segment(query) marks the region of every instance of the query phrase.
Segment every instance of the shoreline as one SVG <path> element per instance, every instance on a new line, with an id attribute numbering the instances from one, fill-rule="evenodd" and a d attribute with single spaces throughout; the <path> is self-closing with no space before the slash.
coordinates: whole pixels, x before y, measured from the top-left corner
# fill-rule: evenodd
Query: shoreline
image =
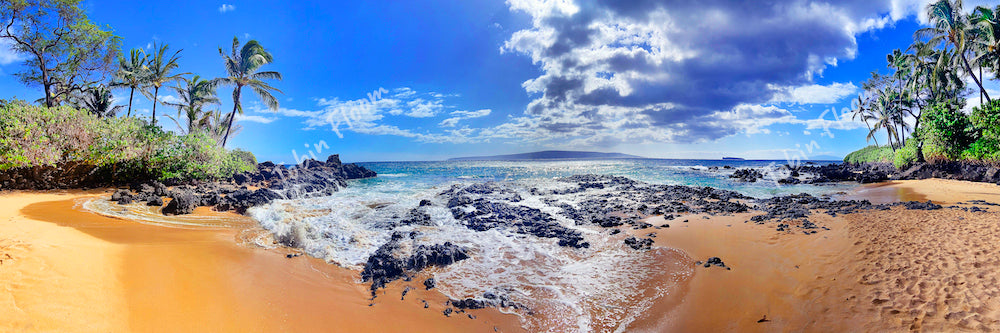
<path id="1" fill-rule="evenodd" d="M 207 229 L 163 227 L 107 217 L 73 208 L 79 199 L 106 193 L 73 191 L 60 193 L 1 193 L 0 233 L 6 238 L 18 239 L 22 245 L 14 250 L 2 249 L 16 259 L 4 261 L 0 275 L 8 299 L 0 304 L 0 314 L 0 330 L 78 331 L 322 331 L 334 328 L 351 331 L 408 330 L 426 328 L 438 331 L 520 331 L 518 318 L 492 309 L 468 310 L 476 319 L 471 319 L 464 314 L 445 317 L 442 313 L 447 298 L 436 291 L 412 290 L 403 302 L 393 296 L 381 297 L 370 307 L 368 286 L 358 283 L 358 272 L 306 256 L 287 258 L 293 251 L 286 248 L 265 249 L 239 244 L 240 232 L 253 224 L 248 217 L 245 227 Z M 383 291 L 389 295 L 402 293 L 403 283 L 396 283 Z M 28 264 L 35 260 L 49 263 L 42 266 Z M 425 309 L 419 299 L 426 299 L 431 306 Z"/>
<path id="2" fill-rule="evenodd" d="M 747 332 L 828 331 L 832 332 L 865 331 L 928 330 L 932 331 L 997 329 L 1000 321 L 1000 303 L 989 299 L 999 292 L 988 284 L 1000 277 L 983 263 L 1000 264 L 999 252 L 981 249 L 984 245 L 1000 236 L 1000 227 L 993 227 L 1000 209 L 982 213 L 971 213 L 960 209 L 912 210 L 896 207 L 886 211 L 868 211 L 834 217 L 815 212 L 809 219 L 830 229 L 817 235 L 775 232 L 773 228 L 746 222 L 749 214 L 703 219 L 699 215 L 682 216 L 670 222 L 671 228 L 657 230 L 653 244 L 682 250 L 696 260 L 703 261 L 712 256 L 719 257 L 733 270 L 698 266 L 679 303 L 665 318 L 640 322 L 636 331 L 732 331 Z M 860 186 L 848 199 L 872 198 L 880 202 L 896 196 L 897 200 L 928 200 L 947 206 L 970 200 L 984 200 L 1000 204 L 1000 187 L 991 184 L 939 179 L 894 181 Z M 977 288 L 961 288 L 963 294 L 943 286 L 960 284 L 975 282 Z M 655 225 L 665 222 L 658 216 L 647 221 Z M 887 262 L 895 263 L 887 268 L 882 265 Z M 636 235 L 646 231 L 629 231 Z M 926 232 L 912 235 L 918 229 Z"/>
<path id="3" fill-rule="evenodd" d="M 246 220 L 242 226 L 218 228 L 182 228 L 158 226 L 104 216 L 74 208 L 82 198 L 111 193 L 106 190 L 0 193 L 0 284 L 5 292 L 0 302 L 0 330 L 163 331 L 192 330 L 234 331 L 257 330 L 301 331 L 339 329 L 351 331 L 398 331 L 420 329 L 439 331 L 523 331 L 518 317 L 490 308 L 443 315 L 447 298 L 435 290 L 426 291 L 419 285 L 427 271 L 411 281 L 396 280 L 388 285 L 371 306 L 369 286 L 359 283 L 358 272 L 306 256 L 286 258 L 297 250 L 281 247 L 267 249 L 246 245 L 245 237 L 257 224 L 242 215 L 197 210 L 195 214 L 224 214 Z M 670 222 L 670 229 L 623 230 L 638 237 L 654 230 L 654 245 L 680 250 L 693 262 L 719 256 L 731 269 L 698 266 L 676 295 L 669 295 L 628 328 L 637 331 L 785 331 L 802 329 L 833 331 L 905 329 L 915 324 L 932 330 L 994 328 L 1000 319 L 1000 304 L 982 304 L 948 298 L 949 293 L 913 296 L 886 285 L 895 277 L 913 285 L 944 284 L 941 279 L 958 279 L 940 272 L 905 276 L 895 271 L 871 270 L 872 263 L 902 261 L 917 267 L 920 253 L 896 225 L 916 223 L 936 238 L 956 220 L 980 226 L 1000 212 L 1000 207 L 981 214 L 958 210 L 910 211 L 897 207 L 887 211 L 866 211 L 834 217 L 815 212 L 809 219 L 831 229 L 814 235 L 776 232 L 773 227 L 744 222 L 754 213 L 741 213 L 704 219 L 696 213 L 666 222 L 660 215 L 645 219 L 654 226 Z M 1000 189 L 993 184 L 933 179 L 888 182 L 859 186 L 853 198 L 884 200 L 930 200 L 945 205 L 976 199 L 1000 203 Z M 962 304 L 971 311 L 928 311 L 916 303 L 948 308 L 949 304 Z M 967 252 L 969 245 L 937 242 L 957 253 Z M 885 249 L 901 249 L 910 256 L 898 257 Z M 414 287 L 401 301 L 396 299 L 407 286 Z M 899 233 L 884 243 L 875 236 Z M 1000 237 L 1000 227 L 981 237 Z M 939 252 L 943 261 L 963 262 Z M 995 251 L 987 261 L 1000 263 Z M 936 241 L 920 234 L 924 242 Z"/>

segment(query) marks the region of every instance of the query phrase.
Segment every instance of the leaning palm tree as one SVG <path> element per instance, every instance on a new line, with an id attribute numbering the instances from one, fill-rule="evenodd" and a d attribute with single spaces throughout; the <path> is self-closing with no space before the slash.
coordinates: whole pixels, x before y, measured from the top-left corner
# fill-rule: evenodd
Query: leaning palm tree
<path id="1" fill-rule="evenodd" d="M 187 126 L 186 132 L 191 133 L 199 129 L 199 122 L 204 116 L 203 107 L 207 104 L 219 104 L 219 100 L 216 95 L 215 87 L 211 81 L 202 80 L 200 76 L 196 75 L 189 79 L 183 79 L 185 86 L 171 87 L 178 96 L 179 102 L 175 103 L 163 103 L 178 108 L 177 118 L 170 117 L 178 126 L 182 131 L 186 131 L 180 123 L 180 119 L 186 120 Z"/>
<path id="2" fill-rule="evenodd" d="M 109 86 L 113 88 L 127 88 L 130 90 L 127 117 L 131 116 L 132 105 L 135 89 L 141 89 L 145 84 L 147 79 L 148 73 L 147 63 L 148 57 L 143 50 L 140 48 L 130 50 L 130 57 L 126 59 L 125 57 L 119 55 L 119 67 L 114 76 L 115 80 Z"/>
<path id="3" fill-rule="evenodd" d="M 973 47 L 977 49 L 979 56 L 973 61 L 980 64 L 981 66 L 991 68 L 995 76 L 1000 74 L 1000 4 L 995 9 L 979 6 L 974 10 L 970 21 L 973 25 L 976 32 L 976 37 L 973 41 Z"/>
<path id="4" fill-rule="evenodd" d="M 281 74 L 274 71 L 258 71 L 260 67 L 273 61 L 272 55 L 268 52 L 255 40 L 250 40 L 241 47 L 238 38 L 234 37 L 232 47 L 231 54 L 227 55 L 219 47 L 219 52 L 224 61 L 228 77 L 213 79 L 213 84 L 233 86 L 233 110 L 228 116 L 226 132 L 223 136 L 221 145 L 225 146 L 237 113 L 243 114 L 243 109 L 241 105 L 242 87 L 248 87 L 255 92 L 268 108 L 278 110 L 278 101 L 271 93 L 271 91 L 281 92 L 280 90 L 271 86 L 262 80 L 273 79 L 281 80 Z"/>
<path id="5" fill-rule="evenodd" d="M 206 112 L 198 122 L 199 128 L 221 144 L 223 136 L 231 130 L 231 134 L 234 135 L 238 134 L 242 129 L 242 125 L 233 125 L 229 123 L 230 118 L 222 116 L 222 112 L 218 110 Z"/>
<path id="6" fill-rule="evenodd" d="M 89 112 L 101 118 L 108 117 L 112 117 L 124 107 L 123 105 L 113 105 L 114 99 L 112 92 L 104 86 L 98 86 L 86 90 L 79 96 L 75 97 L 71 101 L 75 107 Z"/>
<path id="7" fill-rule="evenodd" d="M 858 118 L 862 119 L 869 131 L 867 136 L 866 141 L 874 139 L 876 146 L 879 146 L 878 142 L 873 133 L 876 133 L 872 128 L 868 120 L 874 120 L 875 116 L 872 114 L 872 110 L 867 107 L 868 102 L 865 101 L 859 93 L 859 95 L 856 100 L 852 102 L 853 106 L 852 113 L 852 121 L 854 121 Z"/>
<path id="8" fill-rule="evenodd" d="M 939 0 L 927 6 L 927 14 L 934 26 L 916 30 L 915 39 L 928 38 L 928 44 L 935 45 L 942 44 L 946 46 L 951 45 L 957 53 L 958 57 L 967 74 L 972 77 L 987 101 L 991 100 L 980 79 L 975 74 L 966 56 L 972 49 L 970 45 L 971 31 L 967 17 L 962 12 L 962 0 L 955 0 L 953 4 L 951 0 Z"/>
<path id="9" fill-rule="evenodd" d="M 162 44 L 158 45 L 154 44 L 153 48 L 157 50 L 153 56 L 148 62 L 147 89 L 143 92 L 153 100 L 152 119 L 152 124 L 156 125 L 156 107 L 159 102 L 158 97 L 158 92 L 161 87 L 170 82 L 181 79 L 183 75 L 190 73 L 172 73 L 177 69 L 180 50 L 175 51 L 168 59 L 166 55 L 169 49 L 168 44 Z M 147 91 L 151 88 L 152 92 Z"/>

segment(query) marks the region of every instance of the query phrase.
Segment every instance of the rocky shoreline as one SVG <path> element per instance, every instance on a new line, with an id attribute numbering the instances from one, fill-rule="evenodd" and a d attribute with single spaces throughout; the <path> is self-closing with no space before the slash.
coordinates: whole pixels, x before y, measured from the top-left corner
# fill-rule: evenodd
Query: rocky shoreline
<path id="1" fill-rule="evenodd" d="M 627 228 L 636 230 L 669 228 L 671 223 L 698 223 L 691 220 L 696 217 L 729 216 L 742 213 L 750 213 L 745 223 L 765 224 L 780 233 L 797 233 L 812 235 L 831 229 L 810 220 L 813 214 L 820 213 L 832 216 L 898 207 L 909 210 L 963 209 L 974 212 L 986 212 L 991 205 L 982 202 L 979 207 L 945 207 L 929 202 L 904 202 L 889 204 L 874 204 L 866 200 L 837 200 L 805 194 L 790 195 L 763 199 L 745 196 L 737 192 L 706 187 L 649 184 L 623 177 L 600 175 L 578 175 L 555 180 L 566 185 L 556 190 L 506 183 L 491 182 L 456 185 L 422 201 L 406 215 L 398 217 L 397 223 L 382 224 L 393 231 L 392 239 L 369 257 L 362 274 L 363 280 L 369 283 L 373 299 L 386 284 L 399 279 L 408 281 L 423 269 L 433 266 L 442 267 L 475 257 L 476 251 L 450 242 L 437 243 L 418 232 L 406 227 L 416 225 L 433 228 L 436 224 L 425 211 L 428 207 L 443 206 L 461 226 L 477 232 L 494 229 L 541 239 L 552 239 L 552 245 L 587 252 L 594 238 L 557 221 L 572 220 L 575 225 L 596 228 L 606 235 L 622 234 L 621 246 L 634 251 L 650 251 L 655 234 L 643 236 L 626 236 L 622 231 Z M 492 290 L 475 297 L 451 301 L 457 310 L 467 305 L 509 307 L 518 303 L 496 300 L 510 297 L 500 290 Z M 667 223 L 656 226 L 646 222 L 651 217 L 662 217 Z M 707 264 L 727 268 L 720 258 L 710 258 Z M 544 207 L 537 207 L 539 201 L 545 203 Z"/>
<path id="2" fill-rule="evenodd" d="M 277 199 L 292 199 L 313 196 L 322 196 L 329 195 L 347 186 L 346 180 L 376 177 L 375 172 L 354 164 L 343 164 L 335 153 L 324 162 L 308 159 L 293 167 L 288 167 L 270 162 L 259 163 L 255 171 L 236 174 L 231 179 L 215 182 L 205 182 L 177 185 L 172 188 L 158 181 L 133 182 L 128 189 L 117 189 L 109 199 L 123 205 L 138 202 L 151 206 L 162 207 L 161 212 L 165 215 L 175 215 L 190 214 L 198 207 L 208 206 L 217 211 L 234 211 L 243 215 L 248 208 L 266 204 Z"/>
<path id="3" fill-rule="evenodd" d="M 779 184 L 787 185 L 802 184 L 820 184 L 840 182 L 855 182 L 863 184 L 874 183 L 893 180 L 917 180 L 935 178 L 991 183 L 1000 185 L 1000 166 L 967 162 L 949 161 L 933 163 L 918 163 L 904 169 L 898 169 L 890 163 L 864 163 L 858 164 L 846 163 L 822 165 L 809 164 L 796 166 L 785 165 L 774 168 L 737 168 L 727 167 L 709 169 L 715 171 L 730 169 L 734 170 L 728 177 L 738 181 L 749 182 L 764 181 L 767 177 Z"/>

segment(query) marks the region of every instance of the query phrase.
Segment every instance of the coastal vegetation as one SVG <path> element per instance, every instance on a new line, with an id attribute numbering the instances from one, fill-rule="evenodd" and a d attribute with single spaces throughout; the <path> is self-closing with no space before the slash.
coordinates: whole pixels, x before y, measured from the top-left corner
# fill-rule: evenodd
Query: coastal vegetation
<path id="1" fill-rule="evenodd" d="M 110 27 L 100 26 L 90 21 L 81 7 L 81 0 L 14 0 L 0 2 L 0 40 L 8 42 L 23 59 L 22 70 L 15 74 L 26 86 L 38 88 L 43 97 L 32 102 L 15 99 L 0 101 L 0 171 L 16 168 L 53 167 L 69 163 L 80 163 L 108 170 L 112 177 L 185 181 L 228 178 L 237 173 L 255 169 L 256 159 L 251 152 L 225 149 L 229 137 L 239 132 L 236 115 L 242 113 L 242 88 L 250 88 L 268 108 L 278 109 L 278 101 L 271 93 L 281 91 L 264 81 L 282 78 L 277 71 L 261 71 L 261 67 L 274 61 L 272 55 L 255 39 L 242 44 L 234 37 L 231 54 L 224 54 L 221 49 L 223 77 L 206 79 L 201 76 L 182 71 L 181 50 L 172 51 L 167 43 L 156 42 L 150 55 L 140 47 L 123 54 L 120 48 L 121 40 Z M 209 107 L 221 105 L 216 91 L 221 86 L 233 86 L 233 111 L 226 114 Z M 177 131 L 166 130 L 157 123 L 157 105 L 176 108 L 176 117 L 167 115 L 177 126 Z M 133 110 L 136 91 L 152 102 L 151 115 L 147 117 Z M 128 91 L 128 103 L 118 105 L 112 90 Z M 163 99 L 163 89 L 174 92 L 176 99 Z"/>
<path id="2" fill-rule="evenodd" d="M 893 163 L 897 168 L 903 168 L 918 162 L 966 161 L 977 163 L 1000 163 L 1000 100 L 993 100 L 984 85 L 990 74 L 995 81 L 1000 69 L 1000 8 L 977 7 L 969 14 L 965 14 L 961 0 L 939 0 L 928 5 L 925 12 L 933 25 L 914 32 L 914 42 L 903 51 L 896 49 L 886 57 L 890 75 L 875 71 L 863 85 L 864 90 L 853 104 L 852 119 L 861 119 L 869 129 L 866 139 L 876 144 L 846 155 L 844 161 L 850 163 L 881 162 Z M 979 105 L 967 110 L 968 98 L 975 98 L 978 94 Z M 887 139 L 881 146 L 877 139 L 883 136 Z"/>

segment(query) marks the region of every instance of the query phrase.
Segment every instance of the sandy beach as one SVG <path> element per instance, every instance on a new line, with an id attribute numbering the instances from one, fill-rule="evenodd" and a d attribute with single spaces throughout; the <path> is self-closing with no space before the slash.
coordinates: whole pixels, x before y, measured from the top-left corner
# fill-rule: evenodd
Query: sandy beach
<path id="1" fill-rule="evenodd" d="M 518 318 L 491 310 L 474 310 L 446 317 L 442 313 L 447 299 L 435 291 L 412 290 L 400 301 L 403 282 L 390 285 L 371 307 L 367 285 L 358 283 L 358 272 L 342 268 L 305 256 L 286 258 L 293 251 L 281 248 L 269 250 L 240 243 L 241 233 L 252 232 L 253 221 L 234 214 L 200 209 L 195 214 L 230 214 L 242 218 L 246 225 L 230 228 L 178 228 L 149 225 L 101 216 L 74 208 L 81 200 L 97 195 L 109 195 L 101 192 L 68 192 L 64 193 L 5 193 L 0 196 L 0 285 L 0 331 L 159 332 L 302 332 L 341 331 L 345 332 L 426 330 L 460 332 L 479 331 L 519 331 Z M 430 306 L 425 309 L 421 300 L 426 300 Z"/>
<path id="2" fill-rule="evenodd" d="M 394 281 L 371 305 L 366 285 L 358 283 L 358 272 L 305 256 L 286 258 L 291 249 L 265 249 L 247 244 L 248 234 L 258 232 L 250 218 L 200 208 L 195 214 L 228 214 L 237 226 L 179 228 L 150 225 L 88 213 L 79 208 L 80 201 L 106 192 L 0 193 L 0 331 L 353 331 L 521 331 L 517 317 L 488 309 L 443 316 L 446 298 L 434 290 L 414 289 L 400 301 L 401 289 L 419 282 Z M 1000 257 L 1000 207 L 977 204 L 988 212 L 974 212 L 952 208 L 929 211 L 894 208 L 833 217 L 816 212 L 810 220 L 829 229 L 809 236 L 798 232 L 777 232 L 773 225 L 745 223 L 752 214 L 706 218 L 694 214 L 666 222 L 659 216 L 647 219 L 652 225 L 670 224 L 669 228 L 656 229 L 655 245 L 680 249 L 693 262 L 719 256 L 730 269 L 698 266 L 689 281 L 630 327 L 636 331 L 730 331 L 753 332 L 794 331 L 976 331 L 1000 329 L 1000 303 L 997 299 Z M 854 195 L 878 201 L 929 200 L 947 206 L 978 199 L 1000 204 L 1000 187 L 988 184 L 933 179 L 884 183 L 859 188 Z M 654 229 L 627 231 L 643 236 Z"/>

